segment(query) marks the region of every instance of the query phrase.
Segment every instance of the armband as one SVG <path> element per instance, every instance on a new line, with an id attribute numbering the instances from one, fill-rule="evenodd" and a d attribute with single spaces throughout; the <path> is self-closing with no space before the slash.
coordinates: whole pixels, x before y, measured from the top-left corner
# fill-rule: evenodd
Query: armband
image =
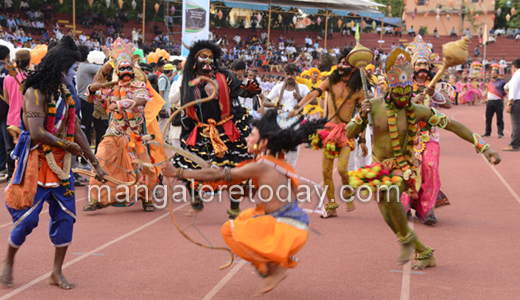
<path id="1" fill-rule="evenodd" d="M 364 125 L 366 123 L 367 119 L 362 117 L 361 117 L 359 113 L 357 113 L 355 117 L 352 119 L 356 124 L 360 125 Z"/>
<path id="2" fill-rule="evenodd" d="M 442 94 L 437 91 L 435 91 L 433 96 L 430 98 L 434 103 L 439 105 L 447 103 L 445 98 Z"/>
<path id="3" fill-rule="evenodd" d="M 431 126 L 435 126 L 444 129 L 450 122 L 450 118 L 445 115 L 441 113 L 439 113 L 436 109 L 432 108 L 431 109 L 431 110 L 433 114 L 430 118 L 428 122 Z"/>
<path id="4" fill-rule="evenodd" d="M 180 180 L 184 178 L 183 177 L 184 167 L 183 169 L 182 167 L 177 170 L 176 178 Z"/>
<path id="5" fill-rule="evenodd" d="M 66 150 L 70 145 L 71 144 L 70 141 L 65 139 L 66 140 L 58 140 L 58 144 L 59 144 L 61 149 Z"/>
<path id="6" fill-rule="evenodd" d="M 366 144 L 366 139 L 361 137 L 358 138 L 358 143 L 361 144 L 362 143 Z"/>
<path id="7" fill-rule="evenodd" d="M 484 151 L 490 147 L 490 145 L 481 138 L 481 136 L 475 133 L 473 134 L 474 144 L 475 148 L 477 152 L 478 153 L 482 154 Z"/>
<path id="8" fill-rule="evenodd" d="M 313 90 L 315 90 L 319 92 L 318 96 L 316 97 L 321 97 L 323 93 L 322 89 L 318 87 L 313 87 Z"/>
<path id="9" fill-rule="evenodd" d="M 26 117 L 29 118 L 45 118 L 46 116 L 47 115 L 43 112 L 39 111 L 29 111 L 31 112 L 26 112 Z"/>
<path id="10" fill-rule="evenodd" d="M 224 170 L 224 174 L 225 180 L 227 183 L 231 183 L 232 182 L 231 173 L 230 174 L 231 170 L 229 167 L 225 167 Z"/>
<path id="11" fill-rule="evenodd" d="M 135 101 L 127 99 L 123 100 L 120 100 L 116 102 L 117 106 L 118 106 L 118 110 L 125 110 L 133 108 L 135 105 Z"/>

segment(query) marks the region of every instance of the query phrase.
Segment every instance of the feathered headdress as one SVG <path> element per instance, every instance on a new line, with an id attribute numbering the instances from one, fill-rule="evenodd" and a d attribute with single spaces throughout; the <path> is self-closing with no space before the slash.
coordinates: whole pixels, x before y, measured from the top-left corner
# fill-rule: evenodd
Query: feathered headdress
<path id="1" fill-rule="evenodd" d="M 392 51 L 387 60 L 386 65 L 386 71 L 388 80 L 388 84 L 391 89 L 395 87 L 404 87 L 413 85 L 413 69 L 410 60 L 410 55 L 406 52 L 399 48 L 397 48 Z"/>
<path id="2" fill-rule="evenodd" d="M 426 43 L 425 44 L 421 35 L 417 35 L 413 41 L 409 45 L 406 49 L 411 56 L 411 60 L 413 64 L 420 62 L 427 62 L 430 67 L 431 65 L 431 61 L 435 59 L 437 55 L 433 53 L 430 47 Z"/>

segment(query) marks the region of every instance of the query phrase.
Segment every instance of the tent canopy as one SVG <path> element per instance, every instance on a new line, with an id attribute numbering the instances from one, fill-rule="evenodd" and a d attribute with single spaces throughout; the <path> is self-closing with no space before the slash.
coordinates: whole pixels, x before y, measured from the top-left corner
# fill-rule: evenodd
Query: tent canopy
<path id="1" fill-rule="evenodd" d="M 384 14 L 372 8 L 386 6 L 381 4 L 367 0 L 296 0 L 298 1 L 287 0 L 210 0 L 213 2 L 223 2 L 227 7 L 268 11 L 270 5 L 278 6 L 288 12 L 292 7 L 296 7 L 308 14 L 317 14 L 321 10 L 330 9 L 335 15 L 342 16 L 348 16 L 349 14 L 354 12 L 363 17 L 378 18 L 384 17 Z"/>

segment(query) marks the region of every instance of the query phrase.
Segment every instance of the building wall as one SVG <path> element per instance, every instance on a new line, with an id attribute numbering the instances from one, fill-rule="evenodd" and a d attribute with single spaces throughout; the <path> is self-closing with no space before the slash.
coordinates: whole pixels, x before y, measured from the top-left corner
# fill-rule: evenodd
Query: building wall
<path id="1" fill-rule="evenodd" d="M 425 5 L 426 0 L 418 0 L 418 5 L 412 0 L 407 0 L 406 17 L 405 21 L 407 31 L 412 25 L 417 34 L 421 26 L 427 26 L 428 34 L 432 34 L 436 26 L 440 35 L 449 35 L 452 28 L 454 27 L 458 35 L 465 31 L 468 27 L 473 34 L 477 34 L 478 28 L 475 31 L 466 17 L 463 25 L 459 13 L 462 1 L 453 1 L 453 7 L 449 6 L 450 1 L 446 0 L 430 1 L 429 6 Z M 489 31 L 493 26 L 492 16 L 494 12 L 494 6 L 491 0 L 485 0 L 482 2 L 472 2 L 477 0 L 466 0 L 466 4 L 468 12 L 472 8 L 479 16 L 479 20 L 474 23 L 481 26 L 483 28 L 486 23 Z M 437 5 L 441 5 L 440 19 L 437 22 L 436 15 Z M 417 12 L 414 19 L 411 16 L 417 6 Z M 488 12 L 484 15 L 484 8 L 487 8 Z M 449 22 L 447 17 L 448 13 L 450 16 Z M 426 9 L 429 13 L 425 16 Z"/>

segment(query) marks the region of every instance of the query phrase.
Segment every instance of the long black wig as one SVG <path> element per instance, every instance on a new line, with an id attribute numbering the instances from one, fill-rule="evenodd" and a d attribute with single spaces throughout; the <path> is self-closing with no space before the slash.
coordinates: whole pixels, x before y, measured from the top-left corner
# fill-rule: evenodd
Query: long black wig
<path id="1" fill-rule="evenodd" d="M 273 108 L 265 112 L 261 119 L 253 120 L 252 125 L 259 130 L 260 140 L 265 138 L 269 141 L 267 147 L 270 152 L 274 154 L 283 151 L 295 151 L 300 144 L 310 142 L 310 136 L 320 129 L 325 127 L 326 119 L 322 119 L 311 121 L 306 121 L 303 123 L 298 122 L 294 125 L 285 129 L 280 128 L 277 123 L 277 112 Z M 298 130 L 294 128 L 299 124 Z"/>
<path id="2" fill-rule="evenodd" d="M 64 36 L 57 45 L 48 51 L 34 71 L 29 71 L 24 85 L 23 94 L 31 87 L 38 89 L 45 95 L 49 102 L 52 96 L 58 97 L 58 90 L 60 89 L 63 72 L 67 72 L 75 62 L 80 61 L 81 55 L 73 39 L 69 36 Z"/>

